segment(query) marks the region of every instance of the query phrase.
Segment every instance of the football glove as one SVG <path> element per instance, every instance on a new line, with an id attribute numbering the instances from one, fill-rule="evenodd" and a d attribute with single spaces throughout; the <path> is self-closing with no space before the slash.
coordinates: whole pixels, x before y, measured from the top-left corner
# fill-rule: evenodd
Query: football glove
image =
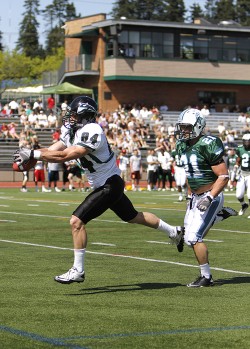
<path id="1" fill-rule="evenodd" d="M 212 197 L 208 195 L 209 196 L 204 197 L 206 198 L 201 199 L 201 200 L 197 206 L 197 207 L 201 212 L 205 212 L 211 204 L 213 199 L 212 198 Z"/>
<path id="2" fill-rule="evenodd" d="M 34 150 L 28 149 L 30 148 L 21 147 L 21 148 L 15 151 L 13 155 L 13 162 L 18 163 L 16 164 L 20 165 L 29 160 L 34 158 Z"/>

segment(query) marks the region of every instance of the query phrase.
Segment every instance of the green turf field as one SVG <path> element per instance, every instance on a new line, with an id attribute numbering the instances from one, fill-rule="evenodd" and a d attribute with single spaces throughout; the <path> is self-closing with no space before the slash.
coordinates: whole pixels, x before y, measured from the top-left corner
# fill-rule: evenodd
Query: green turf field
<path id="1" fill-rule="evenodd" d="M 149 348 L 195 348 L 231 348 L 250 349 L 250 246 L 249 209 L 244 216 L 231 218 L 214 226 L 206 238 L 210 253 L 210 260 L 215 286 L 210 288 L 190 289 L 185 286 L 197 277 L 199 272 L 192 250 L 184 246 L 184 253 L 178 253 L 176 247 L 170 244 L 164 233 L 140 226 L 130 225 L 121 221 L 110 211 L 88 224 L 89 242 L 85 261 L 86 281 L 81 284 L 61 285 L 52 280 L 54 276 L 66 272 L 73 264 L 73 255 L 69 219 L 71 213 L 85 195 L 77 192 L 53 193 L 36 193 L 34 189 L 27 193 L 22 193 L 17 189 L 0 188 L 0 244 L 1 272 L 0 345 L 1 349 L 68 348 L 90 349 Z M 185 203 L 177 203 L 178 196 L 176 192 L 144 192 L 128 193 L 138 210 L 147 210 L 153 212 L 173 225 L 182 225 L 185 211 Z M 225 193 L 225 205 L 240 210 L 234 193 Z"/>

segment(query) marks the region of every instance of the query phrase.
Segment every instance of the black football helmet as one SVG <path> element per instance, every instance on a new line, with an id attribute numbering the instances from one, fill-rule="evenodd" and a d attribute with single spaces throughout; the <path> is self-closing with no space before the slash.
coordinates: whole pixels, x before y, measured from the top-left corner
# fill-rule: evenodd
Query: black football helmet
<path id="1" fill-rule="evenodd" d="M 248 134 L 244 134 L 242 138 L 243 143 L 243 147 L 247 150 L 250 150 L 250 133 L 246 133 Z"/>
<path id="2" fill-rule="evenodd" d="M 63 124 L 66 128 L 75 130 L 82 127 L 88 123 L 92 123 L 96 122 L 97 109 L 97 105 L 95 101 L 91 98 L 87 96 L 80 96 L 75 98 L 67 108 L 66 111 L 65 115 L 63 118 Z"/>

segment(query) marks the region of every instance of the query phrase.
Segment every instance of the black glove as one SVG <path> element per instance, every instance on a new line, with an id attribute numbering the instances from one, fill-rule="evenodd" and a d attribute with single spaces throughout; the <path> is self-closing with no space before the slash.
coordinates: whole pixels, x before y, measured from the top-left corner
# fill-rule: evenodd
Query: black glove
<path id="1" fill-rule="evenodd" d="M 19 165 L 20 165 L 29 160 L 34 158 L 34 150 L 32 150 L 28 148 L 22 147 L 14 152 L 13 157 L 13 161 Z"/>
<path id="2" fill-rule="evenodd" d="M 201 200 L 197 206 L 198 209 L 203 212 L 206 211 L 211 204 L 213 199 L 212 197 L 208 195 L 209 196 L 204 197 L 206 198 L 201 199 Z"/>

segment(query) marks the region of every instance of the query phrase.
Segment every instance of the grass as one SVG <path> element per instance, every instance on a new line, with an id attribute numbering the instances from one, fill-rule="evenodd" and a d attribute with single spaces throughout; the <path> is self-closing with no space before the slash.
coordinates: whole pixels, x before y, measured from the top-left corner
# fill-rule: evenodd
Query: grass
<path id="1" fill-rule="evenodd" d="M 178 253 L 175 246 L 168 244 L 168 239 L 163 233 L 140 226 L 130 225 L 122 222 L 110 211 L 88 224 L 89 243 L 86 258 L 86 281 L 82 284 L 61 285 L 53 281 L 53 276 L 64 272 L 72 265 L 73 257 L 69 220 L 71 213 L 85 195 L 77 192 L 53 193 L 37 193 L 32 190 L 27 193 L 22 193 L 17 189 L 0 188 L 1 203 L 0 208 L 1 305 L 0 340 L 2 349 L 67 348 L 91 349 L 148 348 L 204 348 L 246 348 L 250 348 L 250 266 L 249 257 L 250 235 L 248 213 L 244 216 L 231 218 L 214 226 L 207 237 L 213 276 L 216 282 L 213 288 L 187 289 L 186 284 L 194 279 L 199 273 L 192 250 L 185 246 L 183 253 Z M 145 192 L 128 193 L 138 210 L 147 210 L 155 213 L 173 225 L 182 225 L 185 209 L 185 203 L 177 203 L 178 193 Z M 240 210 L 234 193 L 225 193 L 225 205 Z"/>

